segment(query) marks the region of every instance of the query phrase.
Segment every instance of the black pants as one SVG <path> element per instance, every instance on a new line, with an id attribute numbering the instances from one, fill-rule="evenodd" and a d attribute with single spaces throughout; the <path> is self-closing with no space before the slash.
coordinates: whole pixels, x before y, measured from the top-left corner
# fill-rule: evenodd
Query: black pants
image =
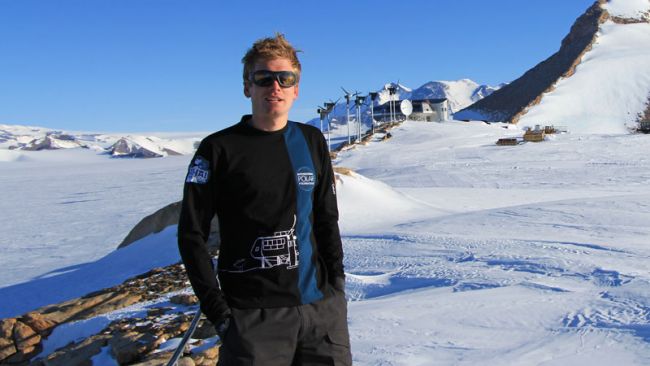
<path id="1" fill-rule="evenodd" d="M 305 366 L 317 365 L 348 366 L 352 364 L 347 321 L 347 303 L 343 293 L 333 289 L 333 295 L 314 303 L 292 307 L 261 309 L 232 309 L 232 317 L 230 326 L 224 337 L 220 350 L 218 366 Z"/>

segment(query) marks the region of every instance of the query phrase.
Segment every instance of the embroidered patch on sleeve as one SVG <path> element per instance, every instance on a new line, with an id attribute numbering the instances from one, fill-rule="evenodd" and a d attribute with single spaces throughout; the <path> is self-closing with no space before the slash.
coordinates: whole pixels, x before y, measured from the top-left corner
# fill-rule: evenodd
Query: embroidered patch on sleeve
<path id="1" fill-rule="evenodd" d="M 202 157 L 197 155 L 193 160 L 191 164 L 186 178 L 186 182 L 189 183 L 206 184 L 209 179 L 209 161 Z"/>

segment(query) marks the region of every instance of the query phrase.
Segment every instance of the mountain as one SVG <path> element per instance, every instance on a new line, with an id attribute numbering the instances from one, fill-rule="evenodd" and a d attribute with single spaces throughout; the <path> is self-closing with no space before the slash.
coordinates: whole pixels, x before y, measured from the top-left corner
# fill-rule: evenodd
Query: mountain
<path id="1" fill-rule="evenodd" d="M 196 144 L 200 139 L 200 134 L 193 136 L 184 135 L 180 136 L 170 136 L 166 138 L 154 136 L 68 132 L 39 127 L 15 125 L 0 125 L 0 149 L 30 151 L 53 150 L 80 148 L 86 148 L 106 153 L 113 157 L 124 157 L 143 158 L 162 157 L 172 155 L 183 155 L 193 153 Z M 158 134 L 166 136 L 170 134 Z"/>
<path id="2" fill-rule="evenodd" d="M 505 121 L 530 126 L 537 124 L 550 124 L 567 126 L 570 131 L 589 133 L 624 133 L 635 126 L 637 122 L 650 117 L 650 10 L 649 1 L 598 0 L 577 19 L 557 52 L 499 90 L 455 114 L 454 119 L 468 120 Z"/>
<path id="3" fill-rule="evenodd" d="M 378 98 L 375 105 L 381 105 L 387 102 L 391 98 L 387 89 L 392 86 L 396 88 L 397 92 L 396 99 L 403 100 L 432 99 L 447 98 L 452 112 L 452 113 L 466 107 L 471 104 L 489 95 L 503 86 L 503 84 L 496 86 L 481 85 L 469 79 L 463 79 L 455 81 L 430 81 L 415 89 L 410 88 L 398 83 L 388 83 L 378 90 Z M 345 125 L 346 107 L 346 102 L 343 100 L 338 102 L 330 114 L 330 118 L 334 125 Z M 369 100 L 361 108 L 362 119 L 365 126 L 370 126 L 370 121 Z M 350 104 L 350 115 L 352 119 L 356 114 L 356 109 L 353 100 Z M 320 125 L 320 118 L 314 118 L 306 123 L 319 127 Z"/>
<path id="4" fill-rule="evenodd" d="M 502 87 L 503 84 L 495 87 L 486 85 L 481 85 L 469 79 L 463 79 L 455 81 L 432 81 L 425 84 L 413 91 L 408 99 L 416 100 L 421 99 L 428 99 L 447 98 L 452 112 L 458 111 L 487 96 Z"/>

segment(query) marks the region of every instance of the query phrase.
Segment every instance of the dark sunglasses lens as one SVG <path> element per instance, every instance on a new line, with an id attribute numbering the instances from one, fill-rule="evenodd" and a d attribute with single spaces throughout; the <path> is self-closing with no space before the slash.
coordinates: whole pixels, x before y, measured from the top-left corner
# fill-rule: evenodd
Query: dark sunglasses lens
<path id="1" fill-rule="evenodd" d="M 285 87 L 290 87 L 295 85 L 297 80 L 296 75 L 292 72 L 287 71 L 283 71 L 278 73 L 278 79 L 280 86 Z"/>
<path id="2" fill-rule="evenodd" d="M 274 79 L 274 75 L 270 72 L 266 71 L 257 71 L 253 73 L 252 78 L 252 82 L 259 86 L 266 87 L 270 86 L 273 82 L 275 78 Z"/>
<path id="3" fill-rule="evenodd" d="M 297 77 L 295 73 L 290 71 L 284 71 L 274 72 L 266 70 L 259 70 L 252 73 L 251 81 L 255 84 L 262 87 L 267 87 L 272 85 L 274 80 L 278 80 L 279 86 L 286 88 L 294 86 L 297 82 Z"/>

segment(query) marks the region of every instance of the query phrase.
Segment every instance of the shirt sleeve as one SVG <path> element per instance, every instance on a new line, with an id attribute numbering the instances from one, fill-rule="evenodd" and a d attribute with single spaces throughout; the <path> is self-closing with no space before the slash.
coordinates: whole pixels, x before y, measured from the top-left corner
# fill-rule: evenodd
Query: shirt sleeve
<path id="1" fill-rule="evenodd" d="M 178 228 L 178 241 L 179 251 L 187 274 L 194 291 L 200 302 L 202 312 L 215 324 L 222 320 L 224 313 L 228 310 L 228 306 L 220 289 L 212 263 L 212 258 L 208 251 L 207 242 L 210 232 L 210 224 L 216 210 L 216 194 L 215 173 L 218 162 L 218 155 L 212 146 L 204 140 L 199 147 L 190 164 L 184 186 L 183 199 Z"/>
<path id="2" fill-rule="evenodd" d="M 338 213 L 335 178 L 329 153 L 326 142 L 323 136 L 319 134 L 318 153 L 320 159 L 321 175 L 318 180 L 314 200 L 314 234 L 316 239 L 318 250 L 325 263 L 330 283 L 334 283 L 336 277 L 344 277 L 343 256 L 342 243 L 338 223 Z"/>

